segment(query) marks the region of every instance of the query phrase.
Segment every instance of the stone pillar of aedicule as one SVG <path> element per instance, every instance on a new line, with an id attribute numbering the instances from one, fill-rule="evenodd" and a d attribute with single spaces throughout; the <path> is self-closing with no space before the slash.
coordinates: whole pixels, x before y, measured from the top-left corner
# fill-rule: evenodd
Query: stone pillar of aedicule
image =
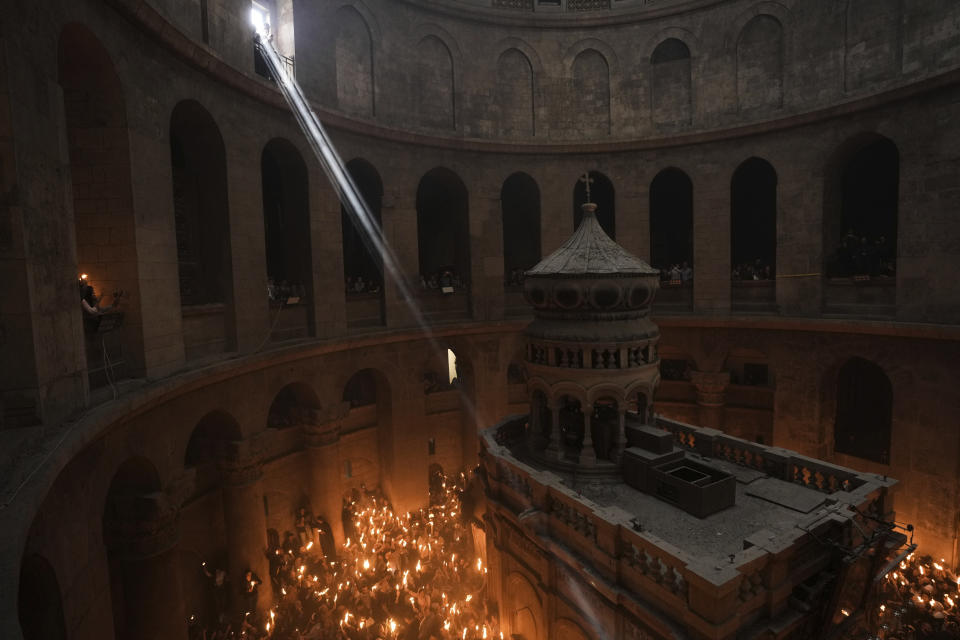
<path id="1" fill-rule="evenodd" d="M 257 609 L 262 615 L 272 606 L 273 598 L 267 555 L 267 530 L 263 499 L 262 474 L 262 455 L 254 440 L 235 441 L 220 461 L 220 465 L 227 547 L 228 575 L 231 581 L 232 598 L 237 610 L 242 606 L 240 597 L 242 581 L 247 570 L 253 571 L 261 582 L 258 588 Z"/>

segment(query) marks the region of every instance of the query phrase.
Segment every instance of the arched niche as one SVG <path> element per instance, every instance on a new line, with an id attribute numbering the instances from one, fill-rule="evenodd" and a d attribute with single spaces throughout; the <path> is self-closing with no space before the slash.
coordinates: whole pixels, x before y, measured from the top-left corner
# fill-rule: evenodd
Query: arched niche
<path id="1" fill-rule="evenodd" d="M 570 117 L 572 130 L 577 138 L 586 139 L 592 136 L 606 136 L 610 134 L 611 124 L 611 110 L 610 69 L 608 60 L 599 50 L 588 48 L 580 52 L 573 60 L 571 70 L 572 84 L 573 112 Z"/>
<path id="2" fill-rule="evenodd" d="M 400 461 L 395 459 L 397 447 L 392 419 L 392 401 L 390 381 L 380 369 L 366 368 L 354 372 L 343 385 L 342 400 L 348 407 L 348 412 L 341 421 L 340 431 L 341 487 L 359 487 L 362 482 L 369 487 L 380 485 L 391 500 L 396 500 L 395 490 L 394 477 L 394 473 L 403 473 Z"/>
<path id="3" fill-rule="evenodd" d="M 522 285 L 523 273 L 537 264 L 541 257 L 541 211 L 540 190 L 535 180 L 526 173 L 519 172 L 511 175 L 504 181 L 501 191 L 501 205 L 505 286 L 509 288 L 518 288 Z"/>
<path id="4" fill-rule="evenodd" d="M 855 357 L 845 362 L 839 369 L 836 384 L 836 408 L 834 428 L 834 451 L 883 464 L 890 464 L 893 399 L 893 388 L 889 378 L 880 366 L 863 358 Z"/>
<path id="5" fill-rule="evenodd" d="M 530 137 L 535 135 L 535 97 L 534 72 L 529 58 L 517 48 L 508 48 L 497 59 L 495 103 L 497 108 L 499 133 L 505 137 Z"/>
<path id="6" fill-rule="evenodd" d="M 17 603 L 19 623 L 24 640 L 66 640 L 67 636 L 60 586 L 55 572 L 50 563 L 42 555 L 30 554 L 24 557 L 21 563 Z"/>
<path id="7" fill-rule="evenodd" d="M 783 99 L 784 42 L 782 25 L 776 17 L 764 13 L 752 18 L 742 29 L 737 40 L 736 60 L 737 64 L 737 76 L 736 81 L 738 104 L 741 113 L 766 109 L 776 109 L 782 106 Z"/>
<path id="8" fill-rule="evenodd" d="M 423 37 L 416 46 L 417 62 L 414 79 L 416 88 L 417 110 L 420 125 L 427 128 L 451 130 L 456 129 L 456 117 L 454 63 L 450 49 L 442 39 L 435 35 L 430 34 Z"/>
<path id="9" fill-rule="evenodd" d="M 598 206 L 595 215 L 600 225 L 610 238 L 616 240 L 616 228 L 615 191 L 613 183 L 605 174 L 597 171 L 589 171 L 590 200 Z M 582 205 L 587 201 L 586 190 L 586 183 L 581 175 L 574 184 L 573 191 L 573 211 L 574 229 L 578 228 L 583 217 Z"/>
<path id="10" fill-rule="evenodd" d="M 261 174 L 268 291 L 272 306 L 284 305 L 293 307 L 287 313 L 296 315 L 296 321 L 292 326 L 273 332 L 273 339 L 301 338 L 314 333 L 313 304 L 309 303 L 313 295 L 308 167 L 298 149 L 288 139 L 276 138 L 267 143 L 261 155 Z"/>
<path id="11" fill-rule="evenodd" d="M 505 593 L 506 601 L 503 608 L 507 620 L 500 620 L 510 629 L 511 637 L 521 640 L 540 640 L 545 631 L 542 604 L 537 591 L 526 576 L 518 572 L 514 571 L 507 576 Z"/>
<path id="12" fill-rule="evenodd" d="M 693 119 L 691 76 L 692 70 L 690 49 L 681 39 L 671 37 L 664 40 L 657 45 L 650 57 L 650 73 L 651 111 L 653 123 L 662 127 L 688 125 Z"/>
<path id="13" fill-rule="evenodd" d="M 334 18 L 335 24 L 334 51 L 336 75 L 337 105 L 340 110 L 350 114 L 371 117 L 375 112 L 373 41 L 369 27 L 362 15 L 353 6 L 344 6 L 337 10 Z"/>

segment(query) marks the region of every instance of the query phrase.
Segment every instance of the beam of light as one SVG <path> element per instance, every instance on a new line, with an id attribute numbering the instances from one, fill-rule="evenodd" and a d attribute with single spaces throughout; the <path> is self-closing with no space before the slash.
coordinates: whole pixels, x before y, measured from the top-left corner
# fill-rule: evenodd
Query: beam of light
<path id="1" fill-rule="evenodd" d="M 352 221 L 371 255 L 382 257 L 384 270 L 395 283 L 400 297 L 406 304 L 415 322 L 421 329 L 434 352 L 439 354 L 444 352 L 427 322 L 416 300 L 413 287 L 399 267 L 399 261 L 391 246 L 387 243 L 377 222 L 354 180 L 318 118 L 311 108 L 296 79 L 287 72 L 267 34 L 268 24 L 261 27 L 257 26 L 256 40 L 274 79 L 342 204 L 349 213 Z M 465 393 L 461 393 L 464 408 L 468 413 L 473 424 L 477 424 L 476 410 L 472 399 Z"/>

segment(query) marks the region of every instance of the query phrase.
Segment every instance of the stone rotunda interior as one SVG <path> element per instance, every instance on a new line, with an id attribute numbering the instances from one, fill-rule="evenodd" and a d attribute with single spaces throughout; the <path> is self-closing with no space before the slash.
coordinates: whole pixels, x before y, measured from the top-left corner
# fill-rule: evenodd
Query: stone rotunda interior
<path id="1" fill-rule="evenodd" d="M 582 640 L 960 637 L 960 217 L 960 3 L 941 0 L 4 0 L 0 10 L 0 638 L 17 640 L 293 638 Z M 333 143 L 321 149 L 291 94 L 294 84 Z M 343 181 L 318 149 L 334 152 Z"/>

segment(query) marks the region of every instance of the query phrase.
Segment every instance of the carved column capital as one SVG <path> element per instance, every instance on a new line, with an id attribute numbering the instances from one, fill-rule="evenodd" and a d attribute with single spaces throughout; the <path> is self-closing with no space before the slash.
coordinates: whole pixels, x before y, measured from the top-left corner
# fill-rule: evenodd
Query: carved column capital
<path id="1" fill-rule="evenodd" d="M 701 406 L 710 407 L 722 407 L 725 403 L 725 392 L 730 380 L 730 373 L 725 371 L 721 372 L 714 372 L 692 371 L 690 373 L 692 383 L 695 387 L 697 391 L 697 404 Z"/>
<path id="2" fill-rule="evenodd" d="M 343 402 L 323 410 L 311 410 L 308 417 L 304 422 L 303 428 L 306 446 L 313 448 L 320 448 L 334 443 L 338 441 L 343 419 L 349 414 L 350 406 L 349 402 Z"/>
<path id="3" fill-rule="evenodd" d="M 218 461 L 222 485 L 226 487 L 241 487 L 256 483 L 262 476 L 262 467 L 264 456 L 263 443 L 262 439 L 255 437 L 249 439 L 228 443 Z"/>

